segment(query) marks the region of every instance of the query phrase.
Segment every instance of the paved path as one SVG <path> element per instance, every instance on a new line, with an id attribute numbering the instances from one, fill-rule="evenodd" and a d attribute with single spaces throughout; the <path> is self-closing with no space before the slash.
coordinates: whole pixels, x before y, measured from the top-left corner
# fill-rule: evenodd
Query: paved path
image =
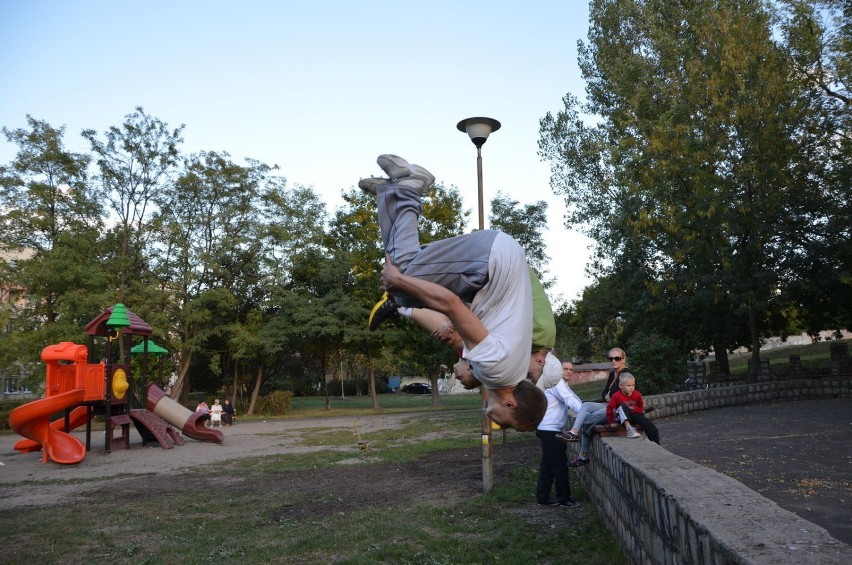
<path id="1" fill-rule="evenodd" d="M 655 421 L 660 431 L 662 446 L 672 452 L 732 477 L 786 509 L 825 528 L 836 539 L 852 546 L 852 400 L 836 399 L 824 401 L 789 401 L 700 411 Z"/>

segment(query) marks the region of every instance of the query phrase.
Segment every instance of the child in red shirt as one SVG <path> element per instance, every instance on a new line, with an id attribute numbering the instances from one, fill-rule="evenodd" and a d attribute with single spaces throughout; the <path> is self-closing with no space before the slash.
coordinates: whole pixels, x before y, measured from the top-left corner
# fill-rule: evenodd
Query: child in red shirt
<path id="1" fill-rule="evenodd" d="M 637 438 L 642 437 L 633 425 L 641 426 L 648 438 L 659 445 L 659 433 L 657 428 L 644 414 L 644 401 L 640 392 L 635 389 L 635 378 L 630 374 L 621 374 L 619 378 L 619 390 L 614 393 L 607 404 L 606 413 L 608 421 L 613 425 L 617 421 L 626 428 L 628 438 Z"/>

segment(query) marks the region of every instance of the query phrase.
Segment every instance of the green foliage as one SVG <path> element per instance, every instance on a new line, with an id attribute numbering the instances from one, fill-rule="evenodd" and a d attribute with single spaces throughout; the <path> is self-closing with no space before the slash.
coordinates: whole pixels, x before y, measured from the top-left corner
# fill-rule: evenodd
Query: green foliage
<path id="1" fill-rule="evenodd" d="M 260 398 L 258 402 L 257 412 L 264 415 L 277 416 L 286 415 L 290 410 L 293 397 L 293 393 L 289 391 L 275 391 Z"/>
<path id="2" fill-rule="evenodd" d="M 683 381 L 687 373 L 687 357 L 681 353 L 679 345 L 675 340 L 660 335 L 638 332 L 629 339 L 627 347 L 630 368 L 637 378 L 637 388 L 643 395 L 660 394 L 672 390 L 673 386 Z"/>
<path id="3" fill-rule="evenodd" d="M 30 398 L 25 400 L 6 400 L 0 401 L 0 431 L 5 431 L 10 429 L 9 422 L 9 415 L 12 410 L 27 403 L 32 401 Z"/>
<path id="4" fill-rule="evenodd" d="M 571 303 L 563 303 L 558 306 L 553 314 L 556 326 L 556 341 L 554 352 L 559 359 L 566 361 L 579 362 L 590 358 L 590 350 L 587 338 L 588 333 L 577 315 L 575 304 Z"/>
<path id="5" fill-rule="evenodd" d="M 181 135 L 183 125 L 170 132 L 166 123 L 145 113 L 142 107 L 137 107 L 133 113 L 126 115 L 121 127 L 111 126 L 100 139 L 95 130 L 87 129 L 82 132 L 96 158 L 99 185 L 98 194 L 101 202 L 107 204 L 112 214 L 119 220 L 111 231 L 119 245 L 113 248 L 114 258 L 110 263 L 113 289 L 117 292 L 113 302 L 127 302 L 125 291 L 132 280 L 142 275 L 145 269 L 145 245 L 148 239 L 148 223 L 152 216 L 157 193 L 165 188 L 179 161 L 178 147 L 183 141 Z"/>
<path id="6" fill-rule="evenodd" d="M 848 323 L 849 155 L 848 101 L 841 81 L 830 85 L 789 72 L 791 45 L 805 68 L 822 46 L 841 49 L 824 36 L 803 37 L 809 25 L 787 25 L 786 45 L 772 27 L 777 15 L 770 3 L 733 1 L 685 3 L 654 1 L 595 0 L 591 3 L 589 41 L 580 46 L 580 66 L 587 83 L 587 102 L 566 94 L 563 110 L 541 119 L 540 155 L 551 162 L 553 189 L 566 197 L 566 224 L 582 228 L 598 245 L 593 270 L 601 277 L 616 276 L 609 286 L 620 305 L 626 338 L 638 330 L 677 340 L 681 351 L 714 347 L 718 353 L 745 343 L 758 352 L 762 335 L 783 334 L 808 318 L 807 326 Z M 793 2 L 802 18 L 815 3 Z M 829 302 L 843 315 L 831 318 Z"/>
<path id="7" fill-rule="evenodd" d="M 4 252 L 0 280 L 13 283 L 20 291 L 10 303 L 2 306 L 3 327 L 9 330 L 0 344 L 0 360 L 4 369 L 19 366 L 26 367 L 38 359 L 43 346 L 60 341 L 81 341 L 83 327 L 102 306 L 103 290 L 108 285 L 97 236 L 102 230 L 101 208 L 88 184 L 87 168 L 90 156 L 68 152 L 64 147 L 64 128 L 56 129 L 44 122 L 27 115 L 28 129 L 2 130 L 7 140 L 18 146 L 16 158 L 7 166 L 0 167 L 0 235 L 0 249 Z"/>
<path id="8" fill-rule="evenodd" d="M 760 358 L 769 360 L 770 370 L 774 373 L 782 373 L 788 370 L 791 355 L 799 356 L 802 366 L 808 369 L 824 369 L 831 366 L 831 348 L 833 344 L 845 342 L 852 349 L 852 339 L 842 340 L 836 339 L 828 341 L 815 341 L 811 343 L 802 345 L 784 345 L 762 350 Z M 749 354 L 738 353 L 731 356 L 730 365 L 730 375 L 743 375 L 748 373 Z"/>
<path id="9" fill-rule="evenodd" d="M 87 167 L 91 158 L 87 155 L 71 153 L 64 148 L 64 128 L 57 129 L 28 115 L 26 120 L 31 130 L 19 129 L 11 131 L 4 127 L 2 131 L 8 141 L 18 145 L 18 152 L 9 166 L 0 168 L 0 200 L 5 204 L 0 211 L 1 241 L 3 247 L 14 249 L 30 249 L 43 252 L 56 248 L 56 238 L 62 235 L 78 237 L 85 236 L 92 237 L 101 227 L 101 208 L 88 184 Z"/>
<path id="10" fill-rule="evenodd" d="M 547 225 L 546 211 L 548 206 L 544 200 L 522 206 L 519 202 L 502 193 L 498 192 L 491 202 L 491 212 L 489 216 L 489 224 L 491 228 L 499 230 L 512 236 L 524 249 L 528 262 L 542 281 L 542 285 L 546 289 L 552 287 L 553 281 L 544 281 L 544 275 L 547 271 L 548 258 L 545 252 L 546 245 L 543 239 L 542 231 Z"/>
<path id="11" fill-rule="evenodd" d="M 565 359 L 575 359 L 586 362 L 599 361 L 608 349 L 615 344 L 624 342 L 625 332 L 625 313 L 634 305 L 635 293 L 631 292 L 636 286 L 626 285 L 622 277 L 613 275 L 599 278 L 596 282 L 585 288 L 580 300 L 574 304 L 561 306 L 555 314 L 557 326 L 557 352 Z"/>

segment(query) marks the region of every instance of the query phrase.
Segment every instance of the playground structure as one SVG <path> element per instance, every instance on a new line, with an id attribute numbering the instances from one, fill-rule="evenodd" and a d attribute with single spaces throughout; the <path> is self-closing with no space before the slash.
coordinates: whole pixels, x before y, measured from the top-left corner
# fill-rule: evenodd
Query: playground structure
<path id="1" fill-rule="evenodd" d="M 45 397 L 15 408 L 9 415 L 10 428 L 26 438 L 17 442 L 14 448 L 22 453 L 42 450 L 44 463 L 50 460 L 62 464 L 80 463 L 91 448 L 91 421 L 97 415 L 103 415 L 105 426 L 105 452 L 109 453 L 118 444 L 130 448 L 130 424 L 134 425 L 145 443 L 156 440 L 166 450 L 185 443 L 181 433 L 195 440 L 220 443 L 224 438 L 223 432 L 205 427 L 210 415 L 193 412 L 171 399 L 155 383 L 148 383 L 149 355 L 166 351 L 150 341 L 152 327 L 121 303 L 105 310 L 87 325 L 88 346 L 69 342 L 64 342 L 46 347 L 40 356 L 46 365 Z M 138 381 L 129 377 L 131 369 L 130 355 L 139 355 L 140 375 Z M 69 432 L 83 425 L 86 426 L 85 445 Z M 51 416 L 64 411 L 64 416 L 51 422 Z M 133 338 L 143 340 L 135 347 L 131 347 Z"/>

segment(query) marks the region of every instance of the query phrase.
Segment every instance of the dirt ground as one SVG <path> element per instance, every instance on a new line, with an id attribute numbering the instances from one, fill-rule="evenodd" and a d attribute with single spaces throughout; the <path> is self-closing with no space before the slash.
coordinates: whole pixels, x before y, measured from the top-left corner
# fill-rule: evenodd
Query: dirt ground
<path id="1" fill-rule="evenodd" d="M 205 483 L 227 481 L 235 494 L 246 488 L 265 488 L 265 485 L 250 484 L 233 475 L 204 473 L 202 469 L 215 467 L 217 462 L 248 456 L 303 453 L 329 448 L 304 446 L 299 439 L 298 430 L 338 430 L 353 437 L 353 443 L 340 448 L 353 454 L 336 467 L 306 476 L 305 471 L 279 472 L 275 475 L 276 488 L 289 492 L 302 492 L 307 503 L 282 508 L 274 520 L 286 521 L 385 504 L 427 499 L 439 504 L 482 493 L 481 448 L 441 451 L 408 463 L 376 463 L 358 449 L 354 428 L 362 433 L 395 427 L 397 420 L 407 419 L 410 415 L 383 415 L 357 418 L 348 417 L 260 422 L 242 422 L 223 429 L 225 440 L 221 445 L 187 440 L 185 445 L 164 450 L 157 444 L 143 445 L 135 430 L 131 430 L 131 448 L 104 453 L 102 432 L 92 432 L 92 449 L 81 463 L 74 465 L 42 464 L 41 452 L 20 454 L 12 449 L 19 436 L 0 435 L 0 509 L 7 510 L 78 502 L 94 492 L 108 490 L 140 493 L 150 489 L 143 485 L 159 484 L 156 497 L 164 496 L 163 489 L 181 491 L 196 489 L 203 492 Z M 511 470 L 525 464 L 536 470 L 541 449 L 535 435 L 527 434 L 523 441 L 500 444 L 498 433 L 494 450 L 494 483 L 507 480 Z M 529 521 L 537 522 L 540 508 L 531 501 Z M 587 510 L 571 509 L 573 517 Z M 371 462 L 366 476 L 362 465 Z M 351 489 L 354 484 L 366 485 L 359 489 Z M 83 441 L 84 433 L 74 433 Z"/>
<path id="2" fill-rule="evenodd" d="M 299 438 L 299 430 L 334 430 L 353 436 L 353 443 L 339 448 L 353 454 L 336 467 L 306 476 L 305 471 L 276 473 L 276 487 L 304 492 L 309 503 L 282 507 L 274 519 L 283 521 L 412 500 L 452 501 L 481 493 L 481 448 L 442 451 L 408 463 L 372 463 L 365 475 L 363 464 L 371 459 L 356 447 L 354 428 L 362 433 L 395 427 L 410 415 L 371 416 L 241 423 L 223 429 L 225 440 L 221 445 L 187 440 L 186 445 L 164 450 L 154 443 L 144 447 L 134 429 L 131 434 L 131 448 L 104 453 L 102 432 L 93 432 L 92 449 L 81 463 L 69 466 L 42 462 L 40 453 L 19 454 L 12 448 L 20 436 L 0 435 L 0 511 L 83 501 L 87 495 L 106 489 L 140 493 L 153 483 L 167 489 L 201 488 L 210 481 L 227 481 L 236 494 L 243 488 L 264 488 L 260 485 L 244 483 L 239 476 L 203 473 L 221 461 L 248 456 L 309 452 L 328 448 L 304 446 Z M 852 454 L 848 437 L 852 429 L 852 401 L 834 400 L 779 403 L 703 411 L 657 421 L 665 449 L 727 474 L 789 510 L 827 529 L 835 538 L 852 545 Z M 523 464 L 536 473 L 540 453 L 539 443 L 533 434 L 525 434 L 523 440 L 501 445 L 499 433 L 495 435 L 494 458 L 495 485 L 508 479 L 510 471 Z M 553 516 L 544 513 L 531 500 L 529 509 L 523 510 L 526 520 L 536 523 L 553 523 Z M 594 508 L 590 504 L 562 513 L 565 523 L 582 518 Z M 365 485 L 360 489 L 349 488 L 354 484 Z"/>

